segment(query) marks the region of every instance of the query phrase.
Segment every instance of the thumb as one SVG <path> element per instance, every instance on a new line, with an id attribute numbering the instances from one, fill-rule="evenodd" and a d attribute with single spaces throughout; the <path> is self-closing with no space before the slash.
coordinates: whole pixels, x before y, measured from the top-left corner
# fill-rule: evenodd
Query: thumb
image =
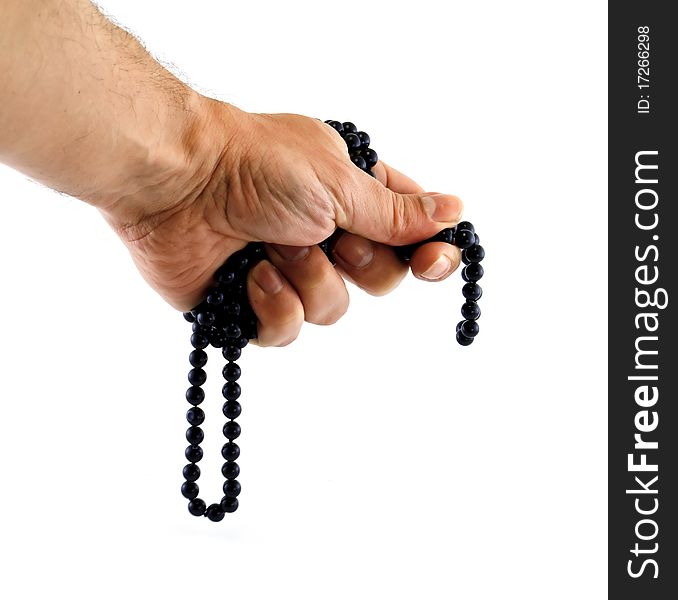
<path id="1" fill-rule="evenodd" d="M 463 204 L 457 196 L 428 192 L 404 194 L 395 192 L 373 179 L 365 185 L 362 185 L 342 203 L 344 210 L 338 213 L 336 223 L 338 227 L 371 240 L 391 245 L 402 245 L 417 242 L 432 236 L 444 228 L 454 226 L 462 216 Z"/>

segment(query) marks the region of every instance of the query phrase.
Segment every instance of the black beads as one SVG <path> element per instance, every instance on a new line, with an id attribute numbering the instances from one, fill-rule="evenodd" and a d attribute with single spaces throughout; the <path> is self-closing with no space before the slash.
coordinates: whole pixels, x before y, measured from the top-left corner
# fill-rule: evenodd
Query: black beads
<path id="1" fill-rule="evenodd" d="M 462 271 L 462 278 L 467 282 L 476 282 L 482 278 L 484 274 L 484 268 L 478 263 L 471 263 L 464 267 Z"/>
<path id="2" fill-rule="evenodd" d="M 240 494 L 241 490 L 241 486 L 239 482 L 235 479 L 228 479 L 223 485 L 223 492 L 225 497 L 236 497 Z"/>
<path id="3" fill-rule="evenodd" d="M 191 481 L 187 481 L 182 484 L 181 488 L 181 492 L 184 497 L 188 499 L 193 499 L 197 497 L 199 493 L 199 487 L 195 482 Z"/>
<path id="4" fill-rule="evenodd" d="M 229 421 L 224 425 L 223 430 L 223 435 L 230 440 L 233 440 L 239 437 L 241 433 L 241 429 L 239 424 L 234 421 Z"/>
<path id="5" fill-rule="evenodd" d="M 469 282 L 464 285 L 462 289 L 462 294 L 465 299 L 477 301 L 482 295 L 482 289 L 477 283 L 473 282 Z"/>
<path id="6" fill-rule="evenodd" d="M 233 461 L 237 460 L 240 454 L 240 448 L 235 442 L 229 442 L 223 445 L 221 452 L 223 458 L 228 461 Z"/>
<path id="7" fill-rule="evenodd" d="M 203 452 L 200 446 L 195 445 L 191 445 L 186 448 L 185 452 L 185 456 L 188 461 L 193 462 L 199 462 L 203 457 Z"/>
<path id="8" fill-rule="evenodd" d="M 188 378 L 189 382 L 194 386 L 200 386 L 204 384 L 206 380 L 206 373 L 203 369 L 199 368 L 194 368 L 189 371 Z"/>
<path id="9" fill-rule="evenodd" d="M 470 230 L 457 228 L 457 229 L 454 235 L 453 244 L 462 249 L 466 249 L 471 247 L 475 242 L 474 238 L 474 234 Z"/>
<path id="10" fill-rule="evenodd" d="M 222 371 L 222 374 L 225 379 L 230 382 L 234 382 L 240 378 L 241 374 L 241 368 L 235 363 L 226 363 Z"/>
<path id="11" fill-rule="evenodd" d="M 204 392 L 199 386 L 193 386 L 188 388 L 185 395 L 187 401 L 191 404 L 195 406 L 203 402 L 205 397 Z"/>
<path id="12" fill-rule="evenodd" d="M 226 513 L 231 513 L 238 509 L 239 503 L 237 498 L 231 497 L 224 497 L 221 501 L 220 506 L 222 510 Z"/>
<path id="13" fill-rule="evenodd" d="M 188 503 L 188 509 L 190 513 L 195 516 L 204 516 L 206 509 L 206 505 L 204 501 L 199 498 L 195 498 Z"/>
<path id="14" fill-rule="evenodd" d="M 208 337 L 201 333 L 196 332 L 191 335 L 190 342 L 193 347 L 197 349 L 203 349 L 207 347 L 209 343 Z"/>
<path id="15" fill-rule="evenodd" d="M 189 356 L 189 361 L 192 366 L 196 368 L 201 368 L 205 366 L 207 362 L 207 353 L 203 350 L 193 350 Z"/>
<path id="16" fill-rule="evenodd" d="M 190 426 L 186 431 L 186 440 L 192 445 L 199 445 L 204 439 L 204 432 L 200 427 L 196 426 Z"/>
<path id="17" fill-rule="evenodd" d="M 194 406 L 187 410 L 186 417 L 189 424 L 195 426 L 199 426 L 204 422 L 205 418 L 205 414 L 203 410 L 196 406 Z"/>
<path id="18" fill-rule="evenodd" d="M 238 382 L 241 377 L 241 367 L 236 363 L 250 340 L 257 337 L 258 322 L 247 295 L 247 277 L 250 270 L 267 255 L 263 242 L 252 242 L 233 254 L 216 270 L 211 287 L 206 292 L 203 301 L 182 316 L 191 324 L 189 361 L 191 368 L 188 374 L 189 387 L 186 391 L 185 397 L 190 406 L 185 414 L 188 425 L 185 435 L 188 445 L 184 451 L 188 463 L 182 469 L 184 480 L 180 491 L 187 500 L 189 513 L 195 516 L 205 516 L 211 521 L 218 522 L 237 509 L 241 486 L 237 479 L 241 470 L 236 461 L 240 455 L 240 447 L 234 442 L 241 436 L 241 426 L 235 421 L 241 415 L 242 407 L 239 401 L 242 391 Z M 225 461 L 220 471 L 225 480 L 221 502 L 207 505 L 199 496 L 198 480 L 202 473 L 197 464 L 204 457 L 200 445 L 206 437 L 201 426 L 207 417 L 201 405 L 206 400 L 202 386 L 206 383 L 208 355 L 205 349 L 209 346 L 219 348 L 226 363 L 222 369 L 223 382 L 222 393 L 225 400 L 222 406 L 222 414 L 227 420 L 222 429 L 226 441 L 220 451 Z M 478 319 L 481 313 L 477 301 L 483 293 L 477 281 L 485 274 L 480 263 L 485 258 L 485 251 L 473 225 L 466 220 L 456 226 L 444 229 L 426 240 L 395 248 L 396 254 L 404 261 L 409 261 L 418 247 L 429 242 L 440 242 L 456 245 L 462 252 L 464 286 L 462 291 L 465 301 L 461 310 L 463 318 L 456 326 L 455 339 L 463 346 L 471 345 L 479 332 Z M 370 136 L 351 122 L 329 120 L 324 122 L 339 134 L 345 143 L 347 158 L 355 167 L 375 178 L 373 170 L 379 159 L 371 144 Z M 331 236 L 318 244 L 332 265 L 336 262 L 332 253 L 334 237 L 342 232 L 337 229 Z"/>
<path id="19" fill-rule="evenodd" d="M 475 301 L 468 301 L 463 304 L 461 309 L 461 313 L 464 319 L 471 320 L 477 320 L 480 316 L 480 309 L 478 305 Z"/>
<path id="20" fill-rule="evenodd" d="M 196 482 L 200 475 L 200 469 L 198 465 L 193 463 L 190 463 L 184 467 L 182 472 L 184 477 L 187 482 Z"/>
<path id="21" fill-rule="evenodd" d="M 211 504 L 206 510 L 205 516 L 211 521 L 215 522 L 219 522 L 224 518 L 225 514 L 221 508 L 220 504 Z"/>
<path id="22" fill-rule="evenodd" d="M 224 415 L 229 419 L 235 419 L 239 417 L 241 413 L 241 405 L 236 401 L 228 401 L 223 404 L 222 411 Z"/>
<path id="23" fill-rule="evenodd" d="M 460 328 L 461 333 L 465 336 L 469 338 L 474 338 L 479 332 L 479 327 L 478 323 L 474 320 L 465 320 L 462 324 Z"/>
<path id="24" fill-rule="evenodd" d="M 227 479 L 233 479 L 237 478 L 240 472 L 239 465 L 235 462 L 225 462 L 222 468 L 222 475 Z"/>
<path id="25" fill-rule="evenodd" d="M 230 400 L 236 400 L 240 397 L 241 391 L 240 385 L 235 382 L 229 381 L 223 385 L 222 390 L 222 394 L 225 399 Z"/>

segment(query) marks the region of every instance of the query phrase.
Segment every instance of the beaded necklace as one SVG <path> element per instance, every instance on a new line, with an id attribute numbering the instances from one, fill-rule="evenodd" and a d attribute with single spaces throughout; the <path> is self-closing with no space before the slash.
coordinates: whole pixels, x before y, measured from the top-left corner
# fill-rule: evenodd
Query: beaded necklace
<path id="1" fill-rule="evenodd" d="M 201 303 L 183 316 L 192 326 L 189 380 L 190 386 L 186 392 L 186 399 L 191 406 L 185 415 L 190 426 L 185 433 L 189 445 L 184 452 L 188 462 L 183 469 L 184 482 L 181 487 L 181 494 L 189 500 L 188 509 L 193 516 L 205 516 L 215 522 L 221 521 L 226 514 L 237 510 L 241 486 L 237 479 L 240 469 L 236 461 L 241 453 L 235 441 L 241 434 L 240 425 L 234 420 L 241 414 L 239 378 L 242 370 L 236 363 L 249 340 L 257 337 L 257 319 L 249 303 L 246 290 L 246 278 L 250 269 L 266 256 L 263 242 L 253 242 L 229 257 L 215 273 L 214 283 Z M 200 426 L 205 420 L 205 413 L 199 406 L 206 396 L 202 387 L 207 377 L 204 369 L 208 359 L 205 349 L 209 345 L 221 349 L 226 363 L 221 372 L 225 381 L 221 392 L 225 400 L 222 411 L 227 420 L 223 428 L 223 434 L 227 441 L 222 448 L 221 453 L 225 461 L 222 467 L 224 495 L 220 502 L 207 505 L 198 495 L 199 462 L 204 455 L 200 445 L 204 438 L 204 433 Z M 446 228 L 427 240 L 406 246 L 395 247 L 396 255 L 408 263 L 417 247 L 432 241 L 449 243 L 461 248 L 464 267 L 461 274 L 465 282 L 462 291 L 465 301 L 461 308 L 462 320 L 456 325 L 456 341 L 463 346 L 471 345 L 479 331 L 477 320 L 481 314 L 477 301 L 483 293 L 478 283 L 484 272 L 480 263 L 486 255 L 472 224 L 464 221 L 451 228 Z M 351 160 L 355 166 L 374 177 L 372 170 L 378 160 L 377 154 L 370 146 L 370 136 L 352 123 L 329 120 L 324 122 L 337 130 L 345 142 Z M 336 233 L 318 245 L 334 265 L 331 245 Z"/>

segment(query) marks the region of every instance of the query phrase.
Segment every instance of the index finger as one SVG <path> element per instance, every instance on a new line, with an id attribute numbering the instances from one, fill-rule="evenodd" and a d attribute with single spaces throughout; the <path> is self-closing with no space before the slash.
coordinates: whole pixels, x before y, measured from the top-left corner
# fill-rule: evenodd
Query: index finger
<path id="1" fill-rule="evenodd" d="M 425 190 L 413 180 L 399 171 L 380 160 L 373 168 L 374 173 L 377 180 L 388 188 L 398 193 L 406 194 L 413 193 L 421 193 Z"/>

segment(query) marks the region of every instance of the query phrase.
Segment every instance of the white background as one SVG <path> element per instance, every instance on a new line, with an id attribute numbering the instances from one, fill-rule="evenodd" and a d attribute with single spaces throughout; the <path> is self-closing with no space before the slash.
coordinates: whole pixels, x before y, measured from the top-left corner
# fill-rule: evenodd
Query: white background
<path id="1" fill-rule="evenodd" d="M 487 251 L 480 338 L 467 349 L 452 340 L 461 300 L 459 275 L 433 286 L 410 277 L 390 296 L 375 299 L 352 287 L 350 313 L 333 328 L 306 325 L 298 341 L 287 348 L 248 348 L 243 355 L 242 482 L 241 508 L 218 525 L 189 515 L 180 494 L 189 326 L 142 282 L 125 249 L 92 207 L 50 191 L 1 166 L 2 226 L 0 238 L 2 415 L 0 506 L 0 588 L 5 598 L 319 599 L 598 599 L 606 596 L 606 51 L 606 2 L 481 2 L 141 2 L 117 0 L 102 4 L 197 89 L 251 111 L 290 112 L 353 121 L 369 132 L 380 156 L 430 189 L 461 195 Z M 201 496 L 211 503 L 220 499 L 221 423 L 216 350 L 209 377 Z"/>

